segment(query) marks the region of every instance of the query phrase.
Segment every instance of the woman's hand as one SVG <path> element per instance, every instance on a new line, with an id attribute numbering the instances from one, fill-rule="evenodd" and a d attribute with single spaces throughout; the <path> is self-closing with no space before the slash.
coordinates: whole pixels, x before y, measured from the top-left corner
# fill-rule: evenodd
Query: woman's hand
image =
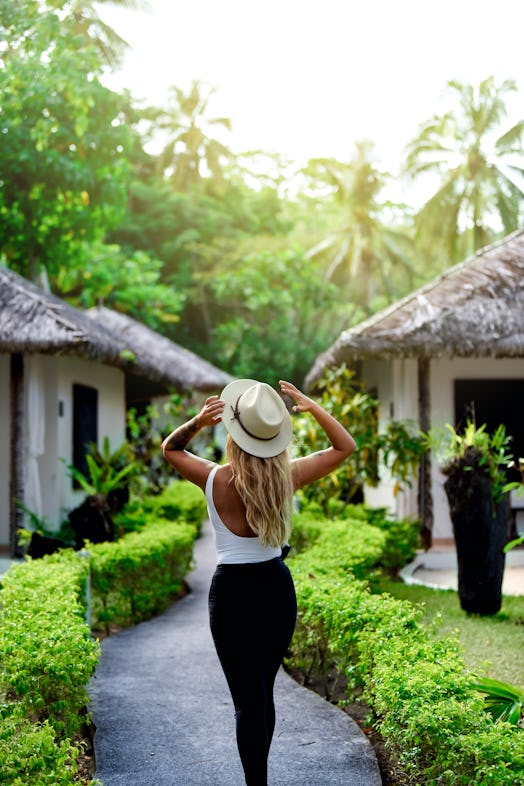
<path id="1" fill-rule="evenodd" d="M 210 426 L 214 426 L 220 421 L 225 406 L 225 402 L 221 400 L 218 396 L 214 395 L 206 399 L 206 400 L 200 412 L 197 416 L 197 421 L 200 428 Z"/>
<path id="2" fill-rule="evenodd" d="M 296 401 L 296 405 L 292 408 L 294 412 L 308 412 L 314 404 L 314 402 L 304 394 L 295 386 L 291 383 L 282 380 L 279 382 L 282 393 L 288 395 Z"/>

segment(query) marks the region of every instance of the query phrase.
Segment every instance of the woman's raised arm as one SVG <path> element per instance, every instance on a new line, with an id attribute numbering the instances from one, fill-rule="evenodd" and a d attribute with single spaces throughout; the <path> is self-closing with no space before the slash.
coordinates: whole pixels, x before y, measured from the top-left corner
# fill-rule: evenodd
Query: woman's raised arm
<path id="1" fill-rule="evenodd" d="M 163 442 L 161 446 L 164 458 L 185 478 L 203 488 L 213 462 L 201 458 L 185 450 L 192 438 L 203 428 L 216 425 L 220 421 L 224 406 L 224 402 L 220 400 L 218 396 L 212 396 L 207 399 L 200 412 L 193 418 L 175 429 Z"/>
<path id="2" fill-rule="evenodd" d="M 331 472 L 343 463 L 356 449 L 356 443 L 344 426 L 312 399 L 308 397 L 292 384 L 285 381 L 280 381 L 281 391 L 292 398 L 296 402 L 292 410 L 296 412 L 309 412 L 323 430 L 331 443 L 329 448 L 312 453 L 310 455 L 293 460 L 293 466 L 296 489 L 323 477 Z"/>

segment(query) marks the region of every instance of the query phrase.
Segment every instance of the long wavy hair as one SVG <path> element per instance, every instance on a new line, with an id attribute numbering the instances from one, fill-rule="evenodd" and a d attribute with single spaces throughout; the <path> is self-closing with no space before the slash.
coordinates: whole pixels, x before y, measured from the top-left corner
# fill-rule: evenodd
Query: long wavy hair
<path id="1" fill-rule="evenodd" d="M 268 458 L 261 458 L 250 455 L 237 446 L 228 434 L 226 442 L 226 456 L 232 468 L 235 487 L 245 505 L 247 523 L 256 534 L 263 545 L 277 547 L 286 543 L 290 534 L 294 485 L 289 455 L 287 450 L 274 457 Z"/>

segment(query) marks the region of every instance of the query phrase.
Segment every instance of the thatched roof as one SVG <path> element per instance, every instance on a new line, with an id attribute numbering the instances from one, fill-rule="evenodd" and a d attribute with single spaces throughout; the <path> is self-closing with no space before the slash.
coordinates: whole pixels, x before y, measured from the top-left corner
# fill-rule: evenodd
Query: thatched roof
<path id="1" fill-rule="evenodd" d="M 310 386 L 326 368 L 365 357 L 524 357 L 524 230 L 518 230 L 500 241 L 477 252 L 474 256 L 455 266 L 421 288 L 357 326 L 342 333 L 332 347 L 319 356 L 306 378 L 306 385 Z"/>
<path id="2" fill-rule="evenodd" d="M 231 378 L 226 373 L 130 318 L 105 309 L 93 309 L 91 313 L 78 310 L 57 297 L 41 289 L 12 271 L 0 266 L 0 352 L 12 353 L 71 354 L 121 368 L 134 377 L 140 377 L 155 383 L 155 394 L 174 388 L 181 390 L 194 389 L 204 391 L 221 389 Z"/>
<path id="3" fill-rule="evenodd" d="M 79 356 L 98 360 L 104 363 L 121 365 L 120 353 L 126 346 L 117 337 L 102 326 L 96 325 L 88 316 L 57 297 L 45 291 L 8 269 L 0 266 L 0 352 L 21 352 L 51 354 L 71 353 Z"/>
<path id="4" fill-rule="evenodd" d="M 155 381 L 168 384 L 178 389 L 217 390 L 233 379 L 227 374 L 188 350 L 182 347 L 130 317 L 103 307 L 96 307 L 86 312 L 96 325 L 105 328 L 118 335 L 134 355 L 142 374 Z"/>

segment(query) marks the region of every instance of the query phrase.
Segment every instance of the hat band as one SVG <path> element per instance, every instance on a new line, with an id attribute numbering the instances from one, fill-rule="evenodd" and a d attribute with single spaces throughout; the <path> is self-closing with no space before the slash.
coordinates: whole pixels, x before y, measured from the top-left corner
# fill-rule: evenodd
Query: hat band
<path id="1" fill-rule="evenodd" d="M 262 437 L 255 435 L 248 430 L 242 422 L 238 406 L 242 393 L 238 398 L 234 407 L 232 407 L 233 411 L 233 416 L 230 420 L 237 420 L 240 426 L 245 433 L 252 438 L 257 440 L 264 441 L 270 441 L 276 438 L 280 432 L 279 428 L 276 433 L 270 437 Z"/>

